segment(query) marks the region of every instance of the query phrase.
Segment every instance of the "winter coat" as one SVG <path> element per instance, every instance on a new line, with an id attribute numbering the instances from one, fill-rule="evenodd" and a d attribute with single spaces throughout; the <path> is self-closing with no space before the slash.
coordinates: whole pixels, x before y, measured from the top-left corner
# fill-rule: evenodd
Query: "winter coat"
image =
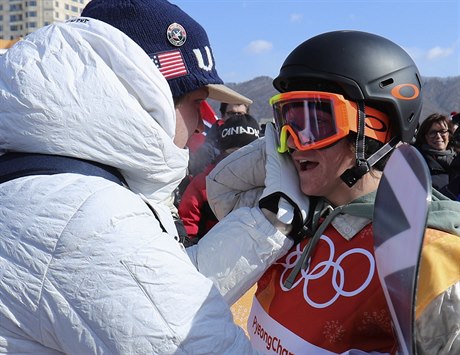
<path id="1" fill-rule="evenodd" d="M 450 194 L 446 194 L 446 190 L 450 180 L 451 172 L 451 165 L 456 155 L 456 154 L 452 149 L 448 149 L 444 151 L 436 150 L 425 144 L 418 148 L 425 160 L 428 166 L 431 175 L 432 181 L 432 186 L 437 190 L 442 192 L 450 197 Z"/>
<path id="2" fill-rule="evenodd" d="M 99 21 L 81 18 L 70 22 L 47 26 L 29 35 L 0 57 L 0 151 L 30 152 L 77 157 L 114 167 L 120 171 L 130 189 L 99 177 L 68 173 L 20 177 L 0 184 L 0 353 L 45 354 L 247 354 L 254 353 L 243 331 L 234 324 L 228 306 L 246 291 L 273 261 L 286 253 L 292 243 L 269 223 L 258 208 L 247 208 L 232 214 L 203 241 L 185 251 L 175 239 L 177 232 L 166 201 L 185 175 L 189 151 L 174 146 L 175 110 L 168 84 L 143 50 L 121 32 Z"/>

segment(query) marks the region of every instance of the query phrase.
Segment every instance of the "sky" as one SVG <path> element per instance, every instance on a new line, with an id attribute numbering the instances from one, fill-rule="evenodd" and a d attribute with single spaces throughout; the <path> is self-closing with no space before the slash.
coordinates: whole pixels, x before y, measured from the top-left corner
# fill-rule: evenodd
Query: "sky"
<path id="1" fill-rule="evenodd" d="M 309 38 L 321 33 L 336 30 L 359 30 L 374 33 L 387 38 L 398 44 L 409 53 L 417 65 L 422 76 L 429 77 L 451 77 L 460 75 L 460 0 L 244 0 L 169 0 L 184 10 L 202 25 L 207 31 L 215 59 L 217 71 L 224 82 L 240 83 L 261 76 L 276 77 L 285 58 L 298 45 Z"/>

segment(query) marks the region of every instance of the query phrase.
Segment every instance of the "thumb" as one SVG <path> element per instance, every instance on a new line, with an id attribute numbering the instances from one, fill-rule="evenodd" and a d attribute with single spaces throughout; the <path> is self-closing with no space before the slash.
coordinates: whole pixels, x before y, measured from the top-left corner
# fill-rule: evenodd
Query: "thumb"
<path id="1" fill-rule="evenodd" d="M 281 196 L 278 204 L 278 208 L 277 217 L 280 222 L 287 224 L 291 224 L 294 218 L 294 206 Z"/>

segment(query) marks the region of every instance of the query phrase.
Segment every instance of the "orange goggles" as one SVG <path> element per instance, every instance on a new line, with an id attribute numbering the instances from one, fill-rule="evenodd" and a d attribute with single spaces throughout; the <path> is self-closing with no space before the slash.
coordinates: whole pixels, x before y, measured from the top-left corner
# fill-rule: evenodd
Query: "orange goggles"
<path id="1" fill-rule="evenodd" d="M 273 108 L 276 128 L 279 133 L 280 144 L 278 151 L 282 153 L 288 151 L 287 141 L 290 134 L 297 149 L 302 150 L 320 149 L 328 146 L 348 135 L 350 131 L 357 132 L 358 110 L 356 103 L 345 99 L 342 95 L 324 92 L 308 91 L 294 91 L 275 95 L 270 100 L 270 104 Z M 390 120 L 387 115 L 370 107 L 366 107 L 365 136 L 386 143 L 391 138 L 390 131 Z"/>

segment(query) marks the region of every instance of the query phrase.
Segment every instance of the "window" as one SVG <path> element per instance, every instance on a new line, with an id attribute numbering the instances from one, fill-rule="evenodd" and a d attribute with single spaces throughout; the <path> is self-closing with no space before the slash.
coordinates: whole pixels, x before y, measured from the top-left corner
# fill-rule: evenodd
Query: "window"
<path id="1" fill-rule="evenodd" d="M 10 31 L 18 31 L 22 30 L 22 25 L 10 25 Z"/>
<path id="2" fill-rule="evenodd" d="M 22 4 L 11 4 L 10 7 L 10 11 L 21 11 L 22 9 Z"/>
<path id="3" fill-rule="evenodd" d="M 10 15 L 10 22 L 22 21 L 22 14 L 12 14 L 14 15 Z"/>

